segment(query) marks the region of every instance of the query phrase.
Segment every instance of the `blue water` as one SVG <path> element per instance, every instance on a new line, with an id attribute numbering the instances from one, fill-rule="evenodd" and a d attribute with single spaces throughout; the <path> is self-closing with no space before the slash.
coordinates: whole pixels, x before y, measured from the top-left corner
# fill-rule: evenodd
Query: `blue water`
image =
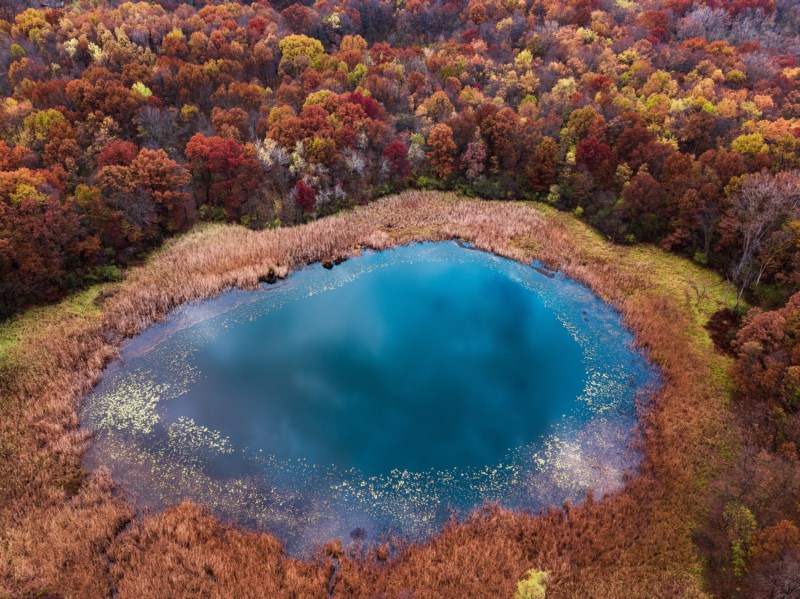
<path id="1" fill-rule="evenodd" d="M 120 360 L 110 366 L 82 410 L 83 424 L 97 432 L 87 465 L 109 467 L 124 491 L 141 507 L 161 508 L 187 496 L 210 506 L 219 516 L 275 532 L 293 553 L 301 553 L 333 537 L 373 541 L 396 533 L 416 540 L 434 532 L 453 514 L 463 514 L 487 501 L 528 510 L 581 497 L 588 489 L 613 490 L 638 459 L 628 448 L 635 398 L 658 380 L 612 309 L 582 286 L 561 276 L 451 243 L 414 245 L 383 252 L 368 252 L 328 271 L 316 264 L 258 292 L 231 291 L 215 299 L 185 307 L 123 346 Z"/>

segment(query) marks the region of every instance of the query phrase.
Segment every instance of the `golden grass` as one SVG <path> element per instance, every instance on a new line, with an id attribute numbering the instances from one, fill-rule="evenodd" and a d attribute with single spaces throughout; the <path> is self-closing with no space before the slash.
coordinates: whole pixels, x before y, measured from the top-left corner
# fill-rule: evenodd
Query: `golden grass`
<path id="1" fill-rule="evenodd" d="M 0 328 L 0 597 L 52 592 L 68 597 L 102 597 L 114 590 L 119 597 L 379 597 L 466 597 L 510 597 L 531 568 L 547 572 L 547 597 L 702 597 L 701 564 L 691 540 L 692 531 L 705 516 L 709 481 L 717 475 L 732 447 L 727 404 L 727 358 L 715 353 L 702 325 L 724 299 L 724 285 L 716 275 L 652 247 L 614 247 L 572 217 L 530 204 L 468 200 L 449 194 L 410 192 L 295 228 L 255 232 L 234 226 L 204 227 L 171 241 L 144 265 L 130 270 L 124 281 L 90 291 L 57 306 L 32 310 Z M 250 290 L 271 273 L 281 276 L 308 263 L 346 256 L 364 247 L 380 249 L 417 240 L 455 239 L 467 240 L 482 249 L 517 260 L 536 259 L 581 281 L 619 308 L 625 321 L 665 374 L 666 384 L 643 413 L 640 426 L 645 457 L 640 471 L 617 495 L 533 516 L 491 508 L 474 514 L 468 521 L 450 526 L 431 541 L 396 552 L 387 562 L 371 552 L 365 555 L 330 550 L 305 563 L 287 559 L 274 537 L 221 525 L 200 508 L 187 504 L 137 520 L 103 472 L 88 476 L 79 465 L 88 438 L 78 427 L 77 402 L 95 384 L 123 338 L 139 333 L 180 304 L 213 296 L 234 285 Z M 332 577 L 334 558 L 340 567 Z"/>

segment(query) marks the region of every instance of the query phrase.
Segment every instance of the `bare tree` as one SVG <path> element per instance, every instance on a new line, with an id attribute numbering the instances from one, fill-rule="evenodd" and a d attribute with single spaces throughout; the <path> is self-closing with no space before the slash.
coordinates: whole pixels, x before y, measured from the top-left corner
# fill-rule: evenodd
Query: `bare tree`
<path id="1" fill-rule="evenodd" d="M 174 110 L 161 110 L 153 106 L 145 106 L 139 112 L 136 118 L 140 135 L 143 140 L 146 147 L 155 148 L 174 149 L 176 133 L 176 114 Z"/>
<path id="2" fill-rule="evenodd" d="M 741 241 L 741 245 L 738 257 L 731 266 L 729 274 L 730 280 L 738 289 L 736 308 L 739 304 L 742 296 L 748 287 L 758 284 L 765 271 L 775 260 L 781 248 L 785 246 L 787 237 L 780 231 L 787 220 L 796 216 L 800 207 L 800 174 L 796 171 L 775 174 L 759 173 L 747 176 L 743 181 L 732 202 L 730 216 Z"/>
<path id="3" fill-rule="evenodd" d="M 727 10 L 714 8 L 706 6 L 701 6 L 688 13 L 679 24 L 677 33 L 678 39 L 687 39 L 700 36 L 704 37 L 710 41 L 721 40 L 726 39 L 730 31 L 732 19 Z"/>

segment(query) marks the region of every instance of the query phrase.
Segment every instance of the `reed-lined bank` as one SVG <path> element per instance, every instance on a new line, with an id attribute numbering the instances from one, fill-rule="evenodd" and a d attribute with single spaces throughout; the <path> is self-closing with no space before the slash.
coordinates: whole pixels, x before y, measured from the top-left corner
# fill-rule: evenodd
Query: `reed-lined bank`
<path id="1" fill-rule="evenodd" d="M 622 327 L 620 315 L 586 287 L 559 274 L 477 250 L 461 242 L 412 243 L 383 251 L 365 251 L 330 270 L 319 263 L 294 271 L 283 283 L 252 292 L 234 291 L 174 310 L 164 322 L 122 344 L 119 356 L 81 406 L 81 424 L 95 434 L 83 464 L 91 471 L 103 465 L 136 509 L 164 509 L 186 498 L 206 506 L 218 517 L 276 535 L 290 555 L 303 557 L 333 538 L 383 543 L 399 536 L 418 543 L 437 533 L 454 514 L 466 515 L 487 502 L 532 511 L 582 500 L 589 488 L 600 494 L 621 488 L 625 473 L 636 468 L 640 453 L 629 450 L 636 406 L 658 383 L 658 374 L 632 346 L 633 336 Z"/>
<path id="2" fill-rule="evenodd" d="M 548 597 L 612 597 L 701 596 L 702 565 L 692 543 L 692 531 L 703 519 L 710 482 L 736 450 L 729 431 L 726 381 L 727 359 L 715 353 L 703 325 L 724 300 L 724 288 L 716 275 L 653 248 L 611 246 L 573 218 L 528 204 L 466 200 L 454 195 L 410 192 L 295 228 L 256 232 L 233 226 L 207 226 L 170 242 L 143 266 L 130 270 L 123 282 L 94 289 L 54 307 L 36 309 L 4 325 L 0 331 L 0 573 L 0 591 L 15 597 L 41 592 L 80 597 L 108 596 L 113 589 L 120 598 L 181 595 L 302 597 L 399 595 L 413 589 L 415 597 L 509 597 L 530 569 L 547 571 Z M 251 290 L 270 276 L 282 276 L 306 263 L 341 258 L 366 247 L 380 249 L 415 240 L 436 241 L 461 238 L 487 251 L 518 260 L 535 259 L 582 282 L 620 309 L 625 321 L 665 375 L 665 385 L 644 412 L 640 423 L 645 462 L 620 494 L 536 516 L 487 509 L 463 523 L 450 525 L 433 541 L 392 553 L 388 563 L 382 547 L 366 554 L 342 552 L 335 544 L 306 562 L 286 558 L 275 538 L 220 525 L 201 508 L 187 504 L 137 520 L 104 473 L 87 476 L 80 463 L 88 438 L 78 427 L 77 404 L 115 355 L 120 341 L 143 330 L 181 303 L 210 297 L 233 285 Z"/>

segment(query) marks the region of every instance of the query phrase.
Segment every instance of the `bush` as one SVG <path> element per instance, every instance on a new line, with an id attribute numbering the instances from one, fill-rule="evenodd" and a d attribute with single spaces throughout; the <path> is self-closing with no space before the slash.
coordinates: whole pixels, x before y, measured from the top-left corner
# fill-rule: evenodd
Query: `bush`
<path id="1" fill-rule="evenodd" d="M 225 222 L 227 219 L 227 212 L 224 208 L 211 206 L 204 203 L 200 208 L 198 212 L 199 219 L 202 221 L 211 222 Z"/>
<path id="2" fill-rule="evenodd" d="M 791 293 L 786 288 L 775 285 L 769 285 L 761 283 L 755 288 L 754 293 L 757 299 L 759 305 L 769 309 L 775 309 L 784 306 L 788 301 Z"/>
<path id="3" fill-rule="evenodd" d="M 416 186 L 421 189 L 428 190 L 442 190 L 446 188 L 444 182 L 426 175 L 420 175 L 416 181 Z"/>
<path id="4" fill-rule="evenodd" d="M 545 599 L 546 593 L 546 588 L 547 572 L 534 569 L 528 570 L 528 577 L 522 580 L 517 583 L 517 589 L 513 599 Z"/>
<path id="5" fill-rule="evenodd" d="M 473 185 L 474 192 L 480 197 L 486 199 L 498 199 L 502 197 L 502 192 L 498 183 L 492 180 L 482 178 L 475 182 Z"/>
<path id="6" fill-rule="evenodd" d="M 382 197 L 391 194 L 394 190 L 394 186 L 390 183 L 383 183 L 374 189 L 373 193 L 376 198 Z"/>
<path id="7" fill-rule="evenodd" d="M 116 265 L 104 265 L 95 267 L 89 271 L 89 273 L 86 278 L 86 281 L 91 284 L 107 282 L 116 282 L 122 280 L 123 276 L 121 269 Z"/>

